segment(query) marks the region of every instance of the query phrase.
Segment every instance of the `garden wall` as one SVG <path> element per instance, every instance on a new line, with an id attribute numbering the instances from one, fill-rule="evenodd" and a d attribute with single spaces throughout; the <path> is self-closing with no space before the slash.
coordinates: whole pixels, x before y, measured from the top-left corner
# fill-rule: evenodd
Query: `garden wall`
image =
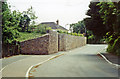
<path id="1" fill-rule="evenodd" d="M 58 40 L 59 46 L 58 44 L 59 49 L 57 50 L 61 51 L 64 51 L 72 49 L 83 46 L 86 44 L 86 37 L 74 36 L 66 34 L 59 34 L 58 38 L 60 39 Z"/>
<path id="2" fill-rule="evenodd" d="M 49 31 L 49 39 L 48 52 L 50 54 L 57 53 L 58 51 L 58 33 L 54 31 Z"/>
<path id="3" fill-rule="evenodd" d="M 1 56 L 2 58 L 11 56 L 15 55 L 19 55 L 20 53 L 19 45 L 13 44 L 2 44 L 2 51 Z"/>
<path id="4" fill-rule="evenodd" d="M 75 36 L 64 34 L 58 34 L 57 32 L 53 31 L 49 31 L 49 33 L 45 35 L 38 38 L 25 41 L 24 41 L 20 43 L 21 49 L 21 54 L 40 54 L 38 55 L 42 54 L 40 55 L 50 54 L 57 53 L 59 51 L 64 51 L 72 49 L 83 46 L 86 44 L 86 39 L 85 37 Z"/>
<path id="5" fill-rule="evenodd" d="M 21 49 L 21 54 L 39 54 L 43 55 L 48 54 L 57 53 L 58 51 L 58 36 L 57 32 L 49 31 L 49 34 L 47 34 L 38 38 L 30 40 L 25 41 L 20 43 Z"/>

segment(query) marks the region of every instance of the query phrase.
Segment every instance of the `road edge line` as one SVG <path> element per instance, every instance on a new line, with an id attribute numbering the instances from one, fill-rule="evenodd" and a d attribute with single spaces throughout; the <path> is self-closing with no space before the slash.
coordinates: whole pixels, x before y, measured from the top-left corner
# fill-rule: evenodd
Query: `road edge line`
<path id="1" fill-rule="evenodd" d="M 107 59 L 104 55 L 99 52 L 97 53 L 106 61 L 110 64 L 118 68 L 120 68 L 120 65 L 112 63 L 112 62 Z M 103 48 L 103 50 L 104 50 L 104 49 Z"/>
<path id="2" fill-rule="evenodd" d="M 26 73 L 25 77 L 27 78 L 25 79 L 29 79 L 29 74 L 31 69 L 34 67 L 44 63 L 50 60 L 59 56 L 65 55 L 64 54 L 64 53 L 57 55 L 51 57 L 44 61 L 31 66 L 31 68 L 30 66 Z"/>

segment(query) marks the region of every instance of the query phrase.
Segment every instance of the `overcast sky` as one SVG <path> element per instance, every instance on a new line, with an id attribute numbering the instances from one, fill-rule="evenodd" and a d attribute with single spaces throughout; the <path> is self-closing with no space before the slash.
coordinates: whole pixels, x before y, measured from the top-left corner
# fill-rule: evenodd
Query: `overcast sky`
<path id="1" fill-rule="evenodd" d="M 88 9 L 89 9 L 88 6 L 90 2 L 90 0 L 8 0 L 8 1 L 12 7 L 12 10 L 15 10 L 13 9 L 17 10 L 22 11 L 20 12 L 27 10 L 31 5 L 36 13 L 36 16 L 38 16 L 38 20 L 37 21 L 38 23 L 45 22 L 56 22 L 57 18 L 59 20 L 59 24 L 65 27 L 66 23 L 67 24 L 75 23 L 81 20 L 87 16 L 85 14 Z"/>

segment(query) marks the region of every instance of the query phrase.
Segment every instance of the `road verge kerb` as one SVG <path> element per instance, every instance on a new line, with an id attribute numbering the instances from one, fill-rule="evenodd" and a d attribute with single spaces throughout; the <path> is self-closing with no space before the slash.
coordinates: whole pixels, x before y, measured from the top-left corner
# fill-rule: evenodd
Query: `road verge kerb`
<path id="1" fill-rule="evenodd" d="M 53 56 L 46 60 L 37 64 L 31 66 L 28 70 L 25 77 L 27 78 L 25 79 L 29 79 L 29 75 L 32 68 L 33 69 L 35 67 L 40 65 L 48 61 L 56 58 L 63 55 L 68 52 L 70 52 L 72 51 L 68 51 L 66 52 L 64 52 L 64 53 Z M 83 45 L 82 49 L 84 47 Z"/>
<path id="2" fill-rule="evenodd" d="M 107 59 L 104 55 L 100 53 L 101 51 L 97 53 L 106 61 L 110 64 L 114 66 L 119 69 L 120 67 L 120 65 L 112 63 L 112 62 Z M 104 48 L 103 50 L 105 50 Z"/>
<path id="3" fill-rule="evenodd" d="M 31 66 L 27 71 L 26 74 L 25 78 L 26 76 L 26 79 L 29 79 L 29 74 L 31 69 L 44 63 L 48 61 L 56 58 L 60 56 L 64 55 L 64 53 L 57 55 L 51 57 L 44 61 Z"/>

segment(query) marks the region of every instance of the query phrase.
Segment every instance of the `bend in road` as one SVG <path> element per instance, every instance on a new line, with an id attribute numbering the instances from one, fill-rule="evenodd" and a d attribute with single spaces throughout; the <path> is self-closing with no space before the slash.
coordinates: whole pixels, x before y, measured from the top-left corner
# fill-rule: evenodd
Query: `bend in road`
<path id="1" fill-rule="evenodd" d="M 108 64 L 105 60 L 98 56 L 97 57 L 97 53 L 106 47 L 106 45 L 86 45 L 85 47 L 79 48 L 72 50 L 64 55 L 60 57 L 45 63 L 36 68 L 32 70 L 31 69 L 31 73 L 32 75 L 30 76 L 37 77 L 118 77 L 119 74 L 118 74 L 118 70 L 113 67 L 112 65 Z"/>

